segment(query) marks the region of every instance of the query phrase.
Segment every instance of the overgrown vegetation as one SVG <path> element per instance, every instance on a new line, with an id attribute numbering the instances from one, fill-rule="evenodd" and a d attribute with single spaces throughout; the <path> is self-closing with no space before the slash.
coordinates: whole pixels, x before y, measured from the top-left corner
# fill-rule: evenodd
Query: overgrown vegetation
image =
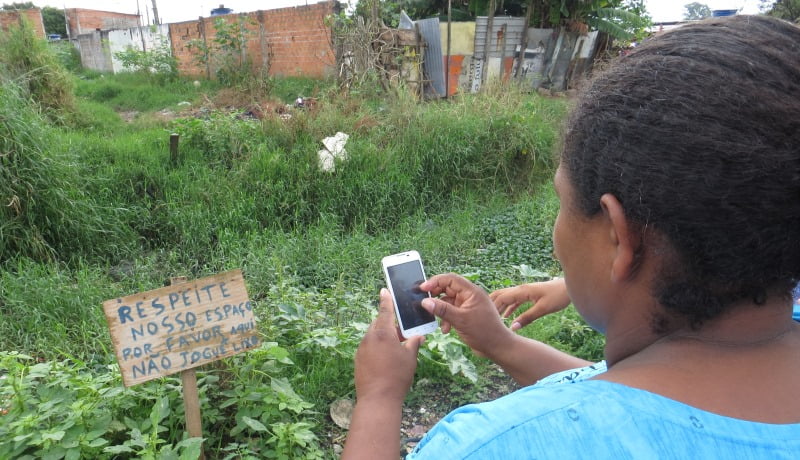
<path id="1" fill-rule="evenodd" d="M 4 80 L 13 80 L 27 91 L 24 97 L 29 97 L 38 104 L 45 114 L 53 120 L 62 122 L 74 113 L 74 97 L 71 79 L 45 41 L 38 38 L 28 20 L 22 15 L 18 25 L 0 35 L 0 63 L 3 67 Z"/>
<path id="2" fill-rule="evenodd" d="M 177 68 L 178 64 L 177 60 L 172 54 L 167 38 L 159 34 L 157 43 L 148 50 L 144 51 L 139 50 L 129 45 L 124 51 L 115 53 L 114 57 L 120 61 L 126 70 L 143 74 L 159 83 L 176 80 L 178 76 Z"/>
<path id="3" fill-rule="evenodd" d="M 248 21 L 247 17 L 242 15 L 235 15 L 233 21 L 224 16 L 216 17 L 213 22 L 214 33 L 210 43 L 204 39 L 196 39 L 189 42 L 188 47 L 197 51 L 195 60 L 198 67 L 207 69 L 210 76 L 215 76 L 223 86 L 243 86 L 253 90 L 252 85 L 262 82 L 265 78 L 268 69 L 262 69 L 262 78 L 253 78 L 252 63 L 251 58 L 242 51 L 253 34 L 251 27 L 256 24 Z"/>
<path id="4" fill-rule="evenodd" d="M 766 14 L 800 24 L 800 0 L 760 0 L 760 7 Z"/>
<path id="5" fill-rule="evenodd" d="M 378 262 L 383 255 L 413 248 L 422 253 L 429 273 L 456 270 L 489 289 L 557 275 L 549 233 L 558 206 L 549 181 L 557 129 L 568 105 L 563 99 L 547 99 L 506 88 L 443 103 L 419 104 L 413 97 L 347 98 L 333 92 L 334 83 L 274 79 L 258 113 L 251 107 L 212 102 L 221 97 L 213 83 L 194 84 L 178 79 L 156 85 L 153 79 L 136 73 L 116 76 L 83 74 L 77 81 L 77 122 L 65 125 L 51 123 L 16 78 L 5 76 L 0 91 L 0 204 L 0 458 L 196 458 L 201 440 L 185 438 L 180 383 L 174 376 L 123 389 L 101 305 L 104 300 L 159 287 L 172 276 L 200 277 L 239 267 L 243 270 L 258 319 L 261 347 L 198 369 L 204 436 L 201 446 L 209 458 L 331 458 L 344 433 L 326 416 L 332 400 L 353 395 L 351 358 L 375 310 L 376 294 L 383 283 Z M 454 336 L 433 334 L 426 343 L 418 371 L 419 380 L 447 385 L 460 395 L 443 408 L 480 398 L 492 372 L 488 362 L 471 356 Z M 527 333 L 588 358 L 599 358 L 600 340 L 572 311 L 539 320 Z M 321 139 L 341 131 L 349 134 L 348 158 L 331 173 L 319 170 L 316 155 Z M 317 94 L 316 106 L 287 113 L 284 106 L 299 94 Z M 178 162 L 171 162 L 167 139 L 174 130 L 182 134 Z M 118 113 L 134 110 L 140 115 L 124 122 Z M 192 104 L 180 113 L 175 106 L 184 101 Z M 409 400 L 421 399 L 417 388 Z M 170 117 L 154 117 L 168 110 Z"/>

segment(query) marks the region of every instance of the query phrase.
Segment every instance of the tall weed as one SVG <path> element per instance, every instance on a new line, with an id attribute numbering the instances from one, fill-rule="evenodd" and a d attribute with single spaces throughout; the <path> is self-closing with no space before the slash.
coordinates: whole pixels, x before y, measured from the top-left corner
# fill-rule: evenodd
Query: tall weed
<path id="1" fill-rule="evenodd" d="M 229 115 L 212 115 L 206 120 L 183 120 L 173 126 L 181 134 L 191 155 L 205 157 L 209 165 L 225 166 L 215 173 L 230 187 L 240 187 L 243 197 L 254 197 L 251 217 L 263 227 L 276 227 L 289 230 L 331 219 L 344 229 L 363 228 L 372 233 L 392 229 L 399 216 L 411 215 L 419 210 L 434 213 L 447 207 L 449 202 L 470 193 L 518 193 L 527 191 L 554 167 L 552 152 L 564 103 L 527 96 L 500 100 L 477 96 L 450 103 L 419 105 L 401 100 L 376 107 L 335 98 L 324 99 L 314 111 L 295 113 L 289 121 L 270 119 L 263 121 L 261 135 L 252 130 L 253 124 Z M 320 171 L 316 152 L 322 147 L 321 140 L 339 131 L 352 135 L 346 146 L 349 159 L 338 164 L 334 172 Z"/>
<path id="2" fill-rule="evenodd" d="M 71 79 L 45 40 L 36 36 L 32 26 L 26 18 L 20 16 L 19 24 L 10 26 L 7 32 L 0 34 L 0 62 L 4 66 L 0 72 L 5 75 L 20 82 L 25 89 L 27 94 L 36 102 L 51 119 L 63 121 L 73 113 L 75 103 Z"/>
<path id="3" fill-rule="evenodd" d="M 58 151 L 61 147 L 57 134 L 29 103 L 15 80 L 4 80 L 0 90 L 0 198 L 3 205 L 0 209 L 0 263 L 18 256 L 29 257 L 39 260 L 67 260 L 71 258 L 96 255 L 115 243 L 117 233 L 125 233 L 123 229 L 109 230 L 104 221 L 118 211 L 98 206 L 82 187 L 85 179 L 77 174 L 75 158 Z"/>

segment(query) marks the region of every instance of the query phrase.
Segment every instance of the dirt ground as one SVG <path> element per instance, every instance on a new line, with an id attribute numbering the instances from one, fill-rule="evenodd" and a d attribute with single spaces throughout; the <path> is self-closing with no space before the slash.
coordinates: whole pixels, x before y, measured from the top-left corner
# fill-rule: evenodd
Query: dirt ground
<path id="1" fill-rule="evenodd" d="M 498 367 L 491 366 L 487 375 L 482 377 L 477 390 L 464 387 L 457 384 L 451 386 L 446 383 L 422 379 L 415 382 L 413 390 L 417 397 L 408 399 L 403 409 L 403 418 L 401 424 L 401 435 L 400 456 L 403 458 L 410 453 L 425 434 L 443 417 L 454 409 L 465 404 L 491 401 L 514 391 L 520 387 Z M 321 440 L 328 447 L 332 448 L 337 454 L 341 453 L 348 431 L 332 422 L 328 440 Z M 348 400 L 332 410 L 331 417 L 335 420 L 345 418 L 349 421 L 346 405 L 353 402 Z"/>

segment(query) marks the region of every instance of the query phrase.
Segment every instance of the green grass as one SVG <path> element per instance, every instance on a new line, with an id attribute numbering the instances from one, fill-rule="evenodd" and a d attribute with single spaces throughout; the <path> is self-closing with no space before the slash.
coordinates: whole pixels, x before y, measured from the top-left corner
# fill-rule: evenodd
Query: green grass
<path id="1" fill-rule="evenodd" d="M 174 106 L 183 101 L 196 102 L 206 93 L 215 91 L 219 87 L 212 82 L 202 81 L 200 87 L 194 87 L 193 79 L 183 78 L 165 82 L 161 85 L 155 85 L 143 75 L 135 73 L 123 73 L 115 75 L 110 75 L 87 72 L 75 79 L 75 91 L 77 96 L 86 100 L 103 104 L 115 110 L 157 111 Z"/>
<path id="2" fill-rule="evenodd" d="M 0 350 L 28 354 L 0 353 L 0 360 L 9 371 L 0 382 L 0 407 L 10 411 L 0 431 L 0 456 L 40 455 L 63 447 L 87 457 L 166 455 L 195 448 L 181 443 L 181 408 L 177 379 L 165 378 L 122 390 L 101 305 L 104 300 L 160 287 L 172 276 L 201 277 L 241 267 L 259 320 L 262 347 L 199 369 L 207 454 L 221 458 L 230 453 L 260 457 L 329 457 L 327 406 L 335 399 L 353 396 L 351 359 L 366 326 L 376 311 L 377 291 L 383 284 L 379 261 L 386 254 L 415 248 L 422 254 L 428 274 L 458 271 L 490 289 L 528 281 L 518 268 L 525 265 L 554 276 L 560 269 L 552 257 L 551 231 L 558 204 L 550 183 L 556 134 L 567 107 L 563 101 L 514 92 L 468 95 L 450 102 L 418 103 L 409 97 L 358 100 L 334 94 L 321 82 L 317 108 L 295 112 L 291 119 L 244 120 L 235 113 L 211 112 L 169 124 L 148 116 L 183 99 L 193 100 L 214 86 L 205 82 L 199 90 L 183 81 L 154 87 L 140 76 L 88 76 L 78 82 L 78 123 L 55 128 L 5 92 L 2 101 L 17 117 L 4 137 L 32 154 L 33 166 L 11 170 L 5 185 L 36 171 L 37 206 L 23 222 L 6 213 L 1 228 L 18 228 L 15 241 L 36 242 L 30 235 L 44 235 L 42 251 L 4 244 L 0 265 Z M 453 404 L 481 398 L 492 369 L 447 337 L 431 336 L 417 373 L 427 383 L 415 391 L 445 386 L 459 394 Z M 537 321 L 527 332 L 585 357 L 595 357 L 602 344 L 571 311 Z M 322 139 L 340 130 L 349 134 L 348 159 L 332 173 L 318 170 L 316 154 Z M 271 88 L 276 99 L 314 94 L 315 81 L 274 79 Z M 168 138 L 174 130 L 181 134 L 179 162 L 170 161 Z M 142 110 L 141 119 L 126 124 L 116 113 L 121 110 Z M 62 391 L 62 397 L 38 390 L 40 382 Z M 81 421 L 76 421 L 74 401 L 84 401 Z M 424 400 L 424 394 L 412 393 L 408 401 Z M 33 414 L 43 404 L 50 410 Z"/>
<path id="3" fill-rule="evenodd" d="M 335 81 L 322 80 L 304 77 L 297 77 L 293 78 L 274 78 L 270 80 L 270 95 L 286 104 L 293 104 L 298 97 L 317 97 L 324 96 L 334 89 L 336 85 Z"/>

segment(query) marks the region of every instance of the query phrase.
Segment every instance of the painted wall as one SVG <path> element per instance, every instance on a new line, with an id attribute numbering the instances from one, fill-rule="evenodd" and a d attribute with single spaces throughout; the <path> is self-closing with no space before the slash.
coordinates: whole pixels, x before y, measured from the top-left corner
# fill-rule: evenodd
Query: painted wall
<path id="1" fill-rule="evenodd" d="M 448 74 L 449 96 L 461 91 L 477 92 L 486 81 L 493 79 L 508 80 L 516 74 L 523 34 L 527 34 L 527 48 L 524 52 L 519 78 L 532 88 L 546 87 L 559 91 L 567 90 L 573 77 L 589 71 L 596 50 L 599 37 L 596 31 L 583 36 L 563 30 L 524 28 L 524 18 L 506 17 L 495 17 L 491 32 L 487 34 L 488 22 L 487 17 L 479 17 L 475 23 L 451 23 L 451 31 L 449 65 L 448 70 L 447 41 L 447 23 L 440 24 L 441 44 L 444 54 L 445 73 Z M 488 59 L 483 58 L 488 41 Z"/>
<path id="2" fill-rule="evenodd" d="M 147 50 L 151 50 L 157 47 L 170 47 L 169 36 L 169 24 L 156 25 L 139 28 L 140 27 L 125 29 L 108 31 L 108 48 L 111 58 L 111 72 L 116 73 L 128 71 L 119 60 L 114 57 L 115 53 L 122 52 L 131 47 L 137 50 L 142 50 L 143 46 Z"/>

